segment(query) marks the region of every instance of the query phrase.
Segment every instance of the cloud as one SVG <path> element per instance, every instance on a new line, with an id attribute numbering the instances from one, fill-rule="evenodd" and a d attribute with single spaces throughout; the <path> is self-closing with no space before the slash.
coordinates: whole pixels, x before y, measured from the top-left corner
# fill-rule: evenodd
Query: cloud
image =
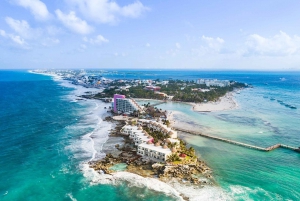
<path id="1" fill-rule="evenodd" d="M 23 20 L 16 20 L 10 17 L 6 17 L 5 20 L 8 25 L 16 32 L 24 37 L 30 37 L 31 33 L 30 35 L 31 30 L 30 26 L 27 21 Z"/>
<path id="2" fill-rule="evenodd" d="M 27 9 L 29 9 L 32 14 L 33 14 L 36 19 L 41 20 L 45 20 L 49 18 L 50 16 L 49 12 L 46 5 L 42 2 L 39 0 L 12 0 L 12 2 Z"/>
<path id="3" fill-rule="evenodd" d="M 6 32 L 4 30 L 0 30 L 0 34 L 2 37 L 6 37 Z"/>
<path id="4" fill-rule="evenodd" d="M 201 38 L 201 39 L 204 43 L 199 47 L 195 48 L 192 48 L 191 51 L 192 55 L 199 56 L 211 57 L 211 56 L 215 57 L 217 55 L 221 53 L 224 53 L 224 48 L 223 48 L 225 41 L 225 40 L 219 37 L 214 38 L 212 37 L 204 36 L 204 34 Z"/>
<path id="5" fill-rule="evenodd" d="M 177 43 L 175 44 L 177 49 L 180 49 L 181 47 L 180 43 Z"/>
<path id="6" fill-rule="evenodd" d="M 114 23 L 118 22 L 120 17 L 123 17 L 136 18 L 140 16 L 145 12 L 151 9 L 148 9 L 150 8 L 144 6 L 140 1 L 137 1 L 131 4 L 124 6 L 123 7 L 118 5 L 115 1 L 105 0 L 65 0 L 68 2 L 73 6 L 79 9 L 80 12 L 84 15 L 92 20 L 93 20 L 100 23 Z"/>
<path id="7" fill-rule="evenodd" d="M 147 44 L 144 46 L 149 47 L 151 46 L 150 43 L 145 43 Z"/>
<path id="8" fill-rule="evenodd" d="M 24 39 L 17 35 L 11 34 L 7 34 L 4 30 L 0 30 L 0 35 L 3 37 L 11 39 L 13 42 L 17 44 L 22 46 L 26 44 L 26 43 Z"/>
<path id="9" fill-rule="evenodd" d="M 24 45 L 25 44 L 25 40 L 20 37 L 21 36 L 15 35 L 10 35 L 11 40 L 20 45 Z"/>
<path id="10" fill-rule="evenodd" d="M 75 12 L 73 11 L 69 12 L 69 14 L 65 14 L 61 11 L 58 8 L 55 12 L 58 18 L 65 26 L 71 30 L 80 34 L 88 34 L 92 32 L 93 30 L 93 28 L 87 24 L 87 22 L 77 17 Z"/>
<path id="11" fill-rule="evenodd" d="M 300 47 L 300 37 L 296 35 L 292 36 L 290 36 L 286 33 L 282 31 L 280 31 L 280 33 L 272 37 L 266 38 L 257 34 L 253 34 L 248 37 L 245 43 L 246 47 L 246 52 L 245 50 L 244 55 L 255 55 L 274 56 L 282 56 L 293 55 L 299 53 Z"/>
<path id="12" fill-rule="evenodd" d="M 89 38 L 85 37 L 83 39 L 84 41 L 92 44 L 97 44 L 108 43 L 109 41 L 109 40 L 105 38 L 101 35 L 97 35 L 93 40 L 93 38 Z"/>
<path id="13" fill-rule="evenodd" d="M 218 52 L 220 51 L 225 41 L 224 40 L 224 39 L 217 37 L 218 38 L 207 37 L 203 35 L 202 38 L 202 39 L 207 45 L 210 49 Z"/>
<path id="14" fill-rule="evenodd" d="M 24 20 L 16 20 L 10 17 L 6 17 L 5 20 L 6 22 L 9 26 L 15 33 L 11 33 L 9 34 L 2 30 L 1 32 L 1 36 L 11 39 L 13 42 L 23 46 L 24 47 L 29 48 L 29 44 L 27 42 L 29 41 L 36 44 L 40 44 L 44 46 L 52 46 L 60 43 L 59 39 L 52 37 L 58 33 L 54 31 L 53 27 L 49 29 L 48 28 L 50 27 L 44 29 L 40 28 L 31 28 L 28 22 Z M 25 40 L 27 41 L 26 43 Z"/>

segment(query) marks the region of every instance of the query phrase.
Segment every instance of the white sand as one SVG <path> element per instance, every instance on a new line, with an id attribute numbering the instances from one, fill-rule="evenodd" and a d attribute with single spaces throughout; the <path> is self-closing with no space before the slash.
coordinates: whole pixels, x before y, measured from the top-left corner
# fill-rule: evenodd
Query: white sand
<path id="1" fill-rule="evenodd" d="M 209 112 L 220 111 L 236 109 L 238 106 L 238 105 L 234 99 L 233 94 L 231 91 L 230 93 L 228 93 L 224 96 L 219 99 L 219 100 L 215 102 L 211 102 L 195 104 L 192 103 L 193 109 L 194 111 L 203 112 Z"/>

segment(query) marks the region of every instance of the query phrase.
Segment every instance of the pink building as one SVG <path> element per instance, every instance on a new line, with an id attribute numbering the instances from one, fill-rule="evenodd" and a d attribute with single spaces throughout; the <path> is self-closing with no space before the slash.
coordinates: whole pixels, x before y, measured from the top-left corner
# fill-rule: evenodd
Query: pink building
<path id="1" fill-rule="evenodd" d="M 125 99 L 125 95 L 115 94 L 114 95 L 114 112 L 118 112 L 117 109 L 117 99 Z"/>

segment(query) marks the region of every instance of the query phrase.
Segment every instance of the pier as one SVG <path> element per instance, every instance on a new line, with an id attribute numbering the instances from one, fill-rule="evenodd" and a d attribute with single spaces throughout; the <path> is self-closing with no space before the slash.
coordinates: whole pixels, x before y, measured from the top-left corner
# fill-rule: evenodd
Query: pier
<path id="1" fill-rule="evenodd" d="M 166 101 L 161 101 L 163 102 L 154 103 L 156 104 L 151 104 L 150 106 L 154 107 L 158 105 L 166 103 Z"/>
<path id="2" fill-rule="evenodd" d="M 261 147 L 244 143 L 228 139 L 220 137 L 210 135 L 199 132 L 189 130 L 176 127 L 174 127 L 172 128 L 176 130 L 194 135 L 200 136 L 216 140 L 225 142 L 227 143 L 252 149 L 256 149 L 256 150 L 268 152 L 274 150 L 278 148 L 283 148 L 291 150 L 298 152 L 300 152 L 300 148 L 290 146 L 282 144 L 276 144 L 266 148 Z"/>

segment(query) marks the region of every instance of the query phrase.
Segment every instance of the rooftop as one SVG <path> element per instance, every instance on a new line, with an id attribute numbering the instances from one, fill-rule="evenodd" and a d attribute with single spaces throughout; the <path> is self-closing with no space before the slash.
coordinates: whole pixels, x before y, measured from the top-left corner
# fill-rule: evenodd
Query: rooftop
<path id="1" fill-rule="evenodd" d="M 167 154 L 171 153 L 171 151 L 168 147 L 168 149 L 165 149 L 161 146 L 156 146 L 153 144 L 145 144 L 143 143 L 138 146 L 141 147 L 153 150 L 158 152 Z"/>

